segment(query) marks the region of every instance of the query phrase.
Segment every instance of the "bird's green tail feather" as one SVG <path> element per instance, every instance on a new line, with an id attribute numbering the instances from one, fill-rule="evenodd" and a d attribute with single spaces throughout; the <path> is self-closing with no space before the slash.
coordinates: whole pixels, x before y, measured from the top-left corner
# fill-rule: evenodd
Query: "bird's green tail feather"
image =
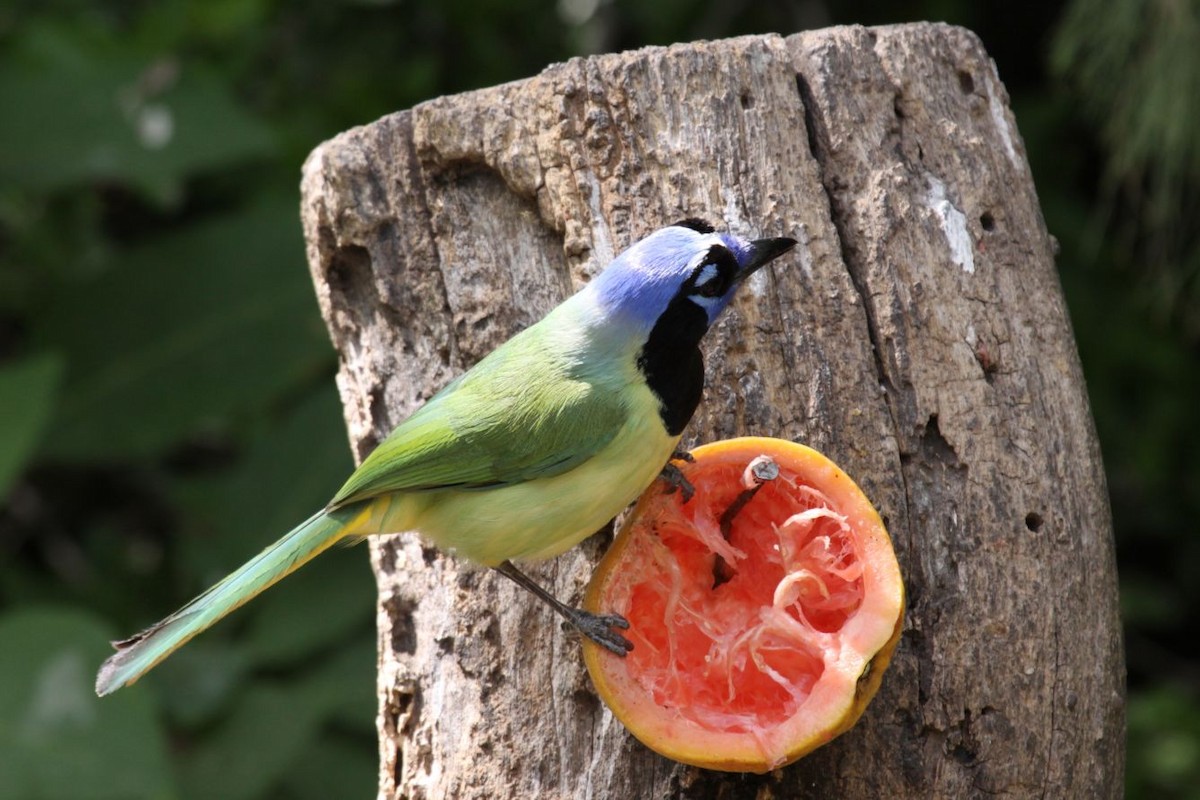
<path id="1" fill-rule="evenodd" d="M 182 608 L 166 618 L 128 639 L 112 643 L 118 651 L 103 663 L 97 676 L 96 691 L 101 697 L 132 683 L 192 638 L 344 537 L 370 532 L 360 530 L 371 518 L 371 509 L 369 505 L 330 512 L 320 511 Z"/>

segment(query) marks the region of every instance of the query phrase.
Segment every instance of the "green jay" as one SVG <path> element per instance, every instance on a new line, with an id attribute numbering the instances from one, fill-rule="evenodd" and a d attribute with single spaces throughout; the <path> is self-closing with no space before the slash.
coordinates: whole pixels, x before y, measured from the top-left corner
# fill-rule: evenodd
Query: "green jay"
<path id="1" fill-rule="evenodd" d="M 100 667 L 95 690 L 103 696 L 132 683 L 184 643 L 332 545 L 379 533 L 414 531 L 444 550 L 502 572 L 550 604 L 584 635 L 622 656 L 632 645 L 616 629 L 629 627 L 618 615 L 594 615 L 561 603 L 519 571 L 511 562 L 545 559 L 563 552 L 606 524 L 667 469 L 701 397 L 705 371 L 699 344 L 747 277 L 797 244 L 792 238 L 742 239 L 694 218 L 658 230 L 621 253 L 602 273 L 535 324 L 516 335 L 441 390 L 378 444 L 325 507 L 184 607 L 131 638 L 113 644 L 117 651 Z"/>

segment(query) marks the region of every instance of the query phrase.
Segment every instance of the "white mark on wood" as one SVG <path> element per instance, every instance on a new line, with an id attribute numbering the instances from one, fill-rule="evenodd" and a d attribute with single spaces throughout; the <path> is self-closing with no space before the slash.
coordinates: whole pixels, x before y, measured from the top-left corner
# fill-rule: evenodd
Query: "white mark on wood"
<path id="1" fill-rule="evenodd" d="M 723 218 L 727 230 L 736 235 L 746 237 L 750 235 L 749 227 L 741 214 L 741 204 L 737 193 L 728 187 L 722 186 L 721 192 L 724 203 Z"/>
<path id="2" fill-rule="evenodd" d="M 303 187 L 315 194 L 321 189 L 326 168 L 326 153 L 329 142 L 324 142 L 313 149 L 303 163 L 301 168 L 302 178 L 301 183 Z"/>
<path id="3" fill-rule="evenodd" d="M 968 345 L 974 349 L 977 344 L 978 340 L 976 331 L 973 324 L 968 324 L 965 340 Z"/>
<path id="4" fill-rule="evenodd" d="M 798 244 L 792 251 L 798 259 L 801 268 L 807 280 L 812 280 L 813 255 L 809 245 L 811 241 L 806 226 L 801 226 L 796 237 Z"/>
<path id="5" fill-rule="evenodd" d="M 757 300 L 765 298 L 770 288 L 770 283 L 766 274 L 767 270 L 763 269 L 753 274 L 745 281 L 745 285 L 751 295 Z"/>
<path id="6" fill-rule="evenodd" d="M 615 256 L 612 238 L 603 217 L 593 217 L 595 224 L 592 231 L 593 237 L 593 251 L 596 255 L 596 262 L 598 266 L 597 272 L 605 267 L 614 260 Z"/>
<path id="7" fill-rule="evenodd" d="M 930 187 L 926 195 L 926 204 L 937 216 L 950 249 L 951 260 L 969 274 L 974 274 L 973 248 L 972 241 L 967 228 L 965 215 L 948 200 L 945 185 L 935 177 L 929 176 Z"/>
<path id="8" fill-rule="evenodd" d="M 425 687 L 424 699 L 427 703 L 426 708 L 427 719 L 434 720 L 432 728 L 425 728 L 414 737 L 413 743 L 419 748 L 423 746 L 432 749 L 429 739 L 437 729 L 437 722 L 447 710 L 447 681 L 439 680 Z M 439 758 L 433 758 L 425 770 L 416 770 L 406 776 L 408 786 L 428 792 L 434 792 L 439 784 L 444 762 Z"/>
<path id="9" fill-rule="evenodd" d="M 592 226 L 592 246 L 593 262 L 596 266 L 597 273 L 609 264 L 615 257 L 613 243 L 606 217 L 602 209 L 600 200 L 601 188 L 599 180 L 590 171 L 582 170 L 577 174 L 587 182 L 580 187 L 581 192 L 586 192 Z"/>
<path id="10" fill-rule="evenodd" d="M 612 770 L 616 761 L 609 757 L 609 752 L 605 747 L 595 746 L 593 750 L 592 756 L 586 769 L 584 800 L 592 800 L 596 795 L 596 789 L 600 788 L 602 795 L 613 782 Z M 593 741 L 598 743 L 607 739 L 609 730 L 613 722 L 614 718 L 606 706 L 599 710 L 598 730 L 594 730 Z M 598 775 L 598 769 L 603 770 L 604 774 Z"/>
<path id="11" fill-rule="evenodd" d="M 998 89 L 1000 84 L 994 61 L 989 72 L 987 91 L 990 114 L 1003 142 L 1007 156 L 1014 167 L 1020 168 L 1020 162 L 1014 144 L 1011 126 L 1000 98 Z"/>

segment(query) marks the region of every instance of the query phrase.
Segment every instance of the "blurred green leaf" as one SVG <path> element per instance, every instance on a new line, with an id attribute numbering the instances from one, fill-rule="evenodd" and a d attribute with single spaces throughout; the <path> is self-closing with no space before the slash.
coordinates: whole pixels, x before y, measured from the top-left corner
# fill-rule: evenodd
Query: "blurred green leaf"
<path id="1" fill-rule="evenodd" d="M 323 660 L 314 663 L 305 675 L 302 690 L 309 700 L 323 708 L 327 719 L 338 722 L 347 728 L 373 734 L 375 711 L 375 671 L 378 659 L 374 625 L 371 624 L 359 635 L 334 651 Z"/>
<path id="2" fill-rule="evenodd" d="M 86 613 L 48 609 L 28 609 L 0 616 L 0 730 L 0 790 L 5 798 L 58 798 L 127 800 L 174 797 L 164 737 L 147 694 L 128 690 L 106 699 L 96 698 L 93 688 L 95 669 L 110 651 L 107 630 Z"/>
<path id="3" fill-rule="evenodd" d="M 225 638 L 207 633 L 175 653 L 148 676 L 145 682 L 156 689 L 161 698 L 161 704 L 172 722 L 188 729 L 196 729 L 211 722 L 237 701 L 237 692 L 247 681 L 250 669 L 242 649 L 230 644 Z"/>
<path id="4" fill-rule="evenodd" d="M 155 59 L 88 46 L 69 34 L 56 35 L 52 28 L 36 41 L 35 52 L 0 60 L 0 107 L 21 110 L 7 115 L 0 129 L 0 181 L 46 192 L 84 181 L 111 181 L 137 188 L 160 202 L 178 201 L 183 180 L 190 174 L 267 156 L 274 150 L 270 129 L 240 108 L 228 91 L 228 84 L 203 65 L 167 56 Z"/>
<path id="5" fill-rule="evenodd" d="M 1161 575 L 1149 576 L 1140 574 L 1122 575 L 1120 598 L 1121 614 L 1126 625 L 1134 625 L 1143 629 L 1167 628 L 1175 621 L 1183 604 L 1174 585 L 1161 580 Z"/>
<path id="6" fill-rule="evenodd" d="M 258 684 L 252 686 L 239 696 L 229 719 L 221 726 L 220 735 L 206 738 L 199 747 L 185 758 L 181 771 L 184 795 L 201 799 L 238 800 L 262 796 L 267 789 L 285 776 L 300 754 L 313 745 L 319 731 L 322 708 L 301 692 L 291 691 L 285 686 Z"/>
<path id="7" fill-rule="evenodd" d="M 249 683 L 234 699 L 230 716 L 221 722 L 195 751 L 185 756 L 182 771 L 185 796 L 229 800 L 264 796 L 275 785 L 293 783 L 298 770 L 306 770 L 304 755 L 327 742 L 321 731 L 331 719 L 350 720 L 352 726 L 364 732 L 372 761 L 375 754 L 370 735 L 373 730 L 375 649 L 372 636 L 314 663 L 303 679 L 289 683 L 258 681 Z M 353 781 L 373 784 L 374 768 L 363 759 L 340 765 L 332 775 Z M 343 788 L 326 797 L 354 797 Z"/>
<path id="8" fill-rule="evenodd" d="M 373 629 L 376 589 L 365 546 L 351 553 L 340 549 L 327 552 L 311 564 L 286 579 L 286 583 L 262 598 L 249 630 L 250 659 L 257 665 L 278 666 L 298 663 L 305 657 L 345 638 L 348 631 L 364 632 Z"/>
<path id="9" fill-rule="evenodd" d="M 245 32 L 260 30 L 273 4 L 270 0 L 208 0 L 204 3 L 190 4 L 189 15 L 190 32 L 201 33 L 208 39 L 226 39 Z"/>
<path id="10" fill-rule="evenodd" d="M 1151 302 L 1156 322 L 1179 324 L 1190 346 L 1200 340 L 1200 238 L 1194 225 L 1187 223 L 1200 213 L 1200 56 L 1195 45 L 1200 41 L 1200 3 L 1169 0 L 1071 0 L 1052 38 L 1050 66 L 1071 89 L 1072 114 L 1086 117 L 1104 153 L 1098 198 L 1089 198 L 1093 215 L 1108 228 L 1096 236 L 1115 251 L 1116 261 L 1137 277 L 1125 277 L 1125 288 L 1135 287 L 1139 303 Z"/>
<path id="11" fill-rule="evenodd" d="M 1163 685 L 1131 693 L 1128 702 L 1129 759 L 1126 789 L 1129 797 L 1163 798 L 1200 798 L 1200 699 L 1194 689 L 1172 684 Z"/>
<path id="12" fill-rule="evenodd" d="M 0 365 L 0 502 L 5 497 L 12 482 L 34 451 L 51 416 L 55 403 L 61 372 L 61 359 L 52 355 L 40 355 Z"/>
<path id="13" fill-rule="evenodd" d="M 271 415 L 256 428 L 233 468 L 213 477 L 193 477 L 175 484 L 176 498 L 187 508 L 189 533 L 183 557 L 201 572 L 205 583 L 223 576 L 300 523 L 327 502 L 353 469 L 340 401 L 331 376 L 296 400 L 296 405 L 284 413 Z"/>
<path id="14" fill-rule="evenodd" d="M 377 794 L 377 750 L 369 738 L 366 742 L 355 742 L 342 737 L 330 737 L 323 739 L 319 745 L 311 747 L 303 753 L 287 776 L 283 785 L 287 790 L 280 795 L 299 800 L 327 800 L 331 798 L 369 798 Z"/>
<path id="15" fill-rule="evenodd" d="M 1074 83 L 1085 112 L 1096 122 L 1112 159 L 1109 167 L 1120 175 L 1151 168 L 1177 179 L 1191 175 L 1200 177 L 1200 59 L 1195 57 L 1195 47 L 1200 35 L 1200 6 L 1168 0 L 1073 0 L 1068 6 L 1052 43 L 1050 65 L 1057 73 Z"/>
<path id="16" fill-rule="evenodd" d="M 128 252 L 118 269 L 59 298 L 35 323 L 36 340 L 60 350 L 68 361 L 60 418 L 49 444 L 53 454 L 74 459 L 135 457 L 159 452 L 208 425 L 221 422 L 231 414 L 265 408 L 291 387 L 330 365 L 330 348 L 317 311 L 304 260 L 295 197 L 272 198 L 226 218 L 189 227 Z"/>

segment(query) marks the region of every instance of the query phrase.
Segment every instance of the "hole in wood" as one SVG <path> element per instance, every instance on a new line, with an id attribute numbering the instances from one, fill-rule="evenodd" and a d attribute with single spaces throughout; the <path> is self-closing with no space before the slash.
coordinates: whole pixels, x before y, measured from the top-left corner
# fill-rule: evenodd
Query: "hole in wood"
<path id="1" fill-rule="evenodd" d="M 1028 530 L 1035 532 L 1039 532 L 1043 524 L 1043 519 L 1039 513 L 1031 512 L 1025 516 L 1025 524 Z"/>
<path id="2" fill-rule="evenodd" d="M 973 78 L 969 72 L 965 70 L 959 70 L 957 75 L 960 88 L 964 94 L 970 94 L 974 92 L 975 87 Z"/>
<path id="3" fill-rule="evenodd" d="M 990 212 L 984 212 L 980 217 L 980 223 L 982 228 L 986 231 L 992 231 L 995 227 L 995 220 L 993 216 Z"/>

